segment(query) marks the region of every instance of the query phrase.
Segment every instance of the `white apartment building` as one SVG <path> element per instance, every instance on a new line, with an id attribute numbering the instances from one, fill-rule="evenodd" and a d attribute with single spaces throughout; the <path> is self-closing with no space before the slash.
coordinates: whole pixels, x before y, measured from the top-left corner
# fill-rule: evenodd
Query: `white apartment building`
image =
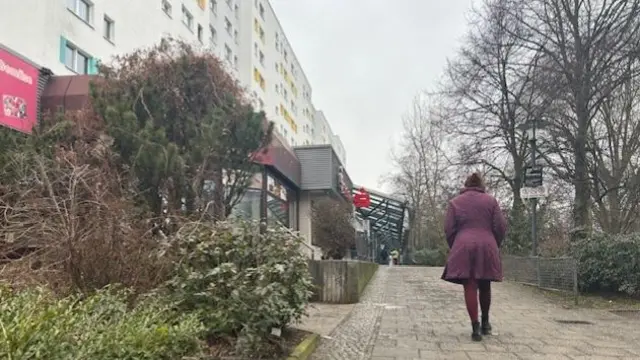
<path id="1" fill-rule="evenodd" d="M 36 63 L 50 69 L 57 75 L 95 73 L 98 62 L 108 62 L 116 55 L 125 54 L 142 47 L 150 47 L 166 36 L 179 38 L 213 52 L 226 62 L 229 69 L 252 94 L 257 107 L 265 111 L 269 119 L 275 122 L 277 131 L 293 146 L 317 144 L 318 123 L 314 119 L 317 113 L 312 103 L 312 88 L 268 0 L 21 0 L 13 1 L 0 12 L 0 43 Z M 321 121 L 330 130 L 321 132 L 327 136 L 322 144 L 335 142 L 325 117 Z M 336 149 L 344 163 L 344 149 L 341 144 Z"/>
<path id="2" fill-rule="evenodd" d="M 319 110 L 315 112 L 315 126 L 313 130 L 313 138 L 312 143 L 315 145 L 320 145 L 331 144 L 341 162 L 346 168 L 346 152 L 343 144 L 339 136 L 334 133 L 330 125 L 323 112 Z"/>

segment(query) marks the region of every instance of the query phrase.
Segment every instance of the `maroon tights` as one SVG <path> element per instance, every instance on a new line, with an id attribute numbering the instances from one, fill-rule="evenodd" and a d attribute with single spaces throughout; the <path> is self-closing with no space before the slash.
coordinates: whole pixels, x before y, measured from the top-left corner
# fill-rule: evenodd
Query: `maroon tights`
<path id="1" fill-rule="evenodd" d="M 490 281 L 486 280 L 479 280 L 469 279 L 463 284 L 466 307 L 470 318 L 472 322 L 478 322 L 478 297 L 480 304 L 481 312 L 484 318 L 488 319 L 488 317 L 491 301 L 491 290 Z"/>

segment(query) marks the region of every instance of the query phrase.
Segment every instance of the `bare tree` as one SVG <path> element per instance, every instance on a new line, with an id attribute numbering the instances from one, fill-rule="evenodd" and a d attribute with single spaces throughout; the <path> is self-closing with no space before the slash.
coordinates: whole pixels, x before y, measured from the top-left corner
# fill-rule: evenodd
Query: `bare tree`
<path id="1" fill-rule="evenodd" d="M 456 60 L 448 63 L 445 90 L 449 100 L 449 115 L 441 126 L 458 139 L 459 147 L 457 163 L 462 166 L 482 166 L 487 168 L 487 177 L 495 189 L 506 184 L 510 190 L 511 209 L 509 218 L 511 231 L 510 244 L 523 251 L 529 240 L 526 229 L 525 210 L 520 194 L 524 181 L 523 176 L 529 150 L 520 127 L 537 119 L 548 100 L 535 89 L 534 78 L 537 61 L 536 53 L 529 50 L 522 38 L 522 30 L 519 24 L 511 20 L 505 8 L 508 0 L 490 0 L 476 12 L 471 31 Z"/>
<path id="2" fill-rule="evenodd" d="M 313 245 L 320 247 L 323 253 L 323 258 L 337 259 L 341 259 L 345 257 L 348 250 L 355 246 L 356 236 L 356 232 L 353 223 L 354 215 L 353 208 L 351 204 L 328 198 L 328 199 L 313 201 L 311 214 L 313 227 L 312 230 Z"/>
<path id="3" fill-rule="evenodd" d="M 638 211 L 640 204 L 640 175 L 639 171 L 640 139 L 640 122 L 637 118 L 640 114 L 640 79 L 630 79 L 626 84 L 612 93 L 610 97 L 606 98 L 603 102 L 597 113 L 590 130 L 590 167 L 592 186 L 592 194 L 594 205 L 594 218 L 598 226 L 603 230 L 609 233 L 623 233 L 636 230 L 640 215 Z"/>
<path id="4" fill-rule="evenodd" d="M 556 100 L 555 107 L 562 110 L 547 116 L 548 131 L 551 137 L 550 146 L 559 149 L 555 154 L 563 160 L 559 163 L 550 161 L 559 174 L 565 176 L 575 187 L 573 214 L 575 235 L 585 235 L 591 230 L 591 188 L 589 168 L 589 139 L 592 123 L 606 99 L 630 78 L 636 75 L 638 69 L 626 66 L 629 59 L 637 57 L 640 41 L 640 0 L 508 0 L 504 1 L 488 1 L 489 5 L 507 13 L 511 23 L 517 24 L 519 31 L 514 31 L 511 25 L 502 27 L 506 32 L 522 41 L 526 48 L 539 54 L 545 60 L 538 63 L 539 71 L 547 75 L 546 87 L 541 89 Z M 562 157 L 562 153 L 571 155 Z M 548 160 L 554 159 L 547 155 Z"/>
<path id="5" fill-rule="evenodd" d="M 421 94 L 415 97 L 411 109 L 403 119 L 403 130 L 402 139 L 398 147 L 399 151 L 395 152 L 392 156 L 396 169 L 386 180 L 392 185 L 397 195 L 406 199 L 409 205 L 409 217 L 411 228 L 408 250 L 414 250 L 426 247 L 431 248 L 441 245 L 443 237 L 443 216 L 447 198 L 451 192 L 449 177 L 450 163 L 448 159 L 446 145 L 446 135 L 441 128 L 434 125 L 439 121 L 438 102 L 434 97 Z"/>

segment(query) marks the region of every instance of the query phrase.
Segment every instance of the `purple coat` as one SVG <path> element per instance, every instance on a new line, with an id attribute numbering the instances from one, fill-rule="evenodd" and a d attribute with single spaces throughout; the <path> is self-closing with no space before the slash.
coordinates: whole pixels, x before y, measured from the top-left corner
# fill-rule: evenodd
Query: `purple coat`
<path id="1" fill-rule="evenodd" d="M 473 278 L 479 280 L 502 281 L 503 277 L 501 260 L 499 249 L 506 234 L 506 220 L 496 199 L 480 188 L 464 188 L 461 193 L 450 202 L 445 221 L 445 231 L 448 244 L 450 249 L 446 266 L 441 279 L 455 283 L 462 283 L 467 279 Z"/>

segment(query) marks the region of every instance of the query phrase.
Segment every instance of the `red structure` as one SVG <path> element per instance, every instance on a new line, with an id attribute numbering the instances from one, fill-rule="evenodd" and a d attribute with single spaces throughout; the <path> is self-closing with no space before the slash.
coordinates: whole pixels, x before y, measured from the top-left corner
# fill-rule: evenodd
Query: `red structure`
<path id="1" fill-rule="evenodd" d="M 0 124 L 25 133 L 31 133 L 33 128 L 37 122 L 38 108 L 39 69 L 6 50 L 0 47 Z"/>
<path id="2" fill-rule="evenodd" d="M 371 204 L 370 194 L 368 193 L 364 187 L 361 188 L 355 191 L 353 198 L 353 202 L 356 208 L 365 208 L 370 206 Z"/>

